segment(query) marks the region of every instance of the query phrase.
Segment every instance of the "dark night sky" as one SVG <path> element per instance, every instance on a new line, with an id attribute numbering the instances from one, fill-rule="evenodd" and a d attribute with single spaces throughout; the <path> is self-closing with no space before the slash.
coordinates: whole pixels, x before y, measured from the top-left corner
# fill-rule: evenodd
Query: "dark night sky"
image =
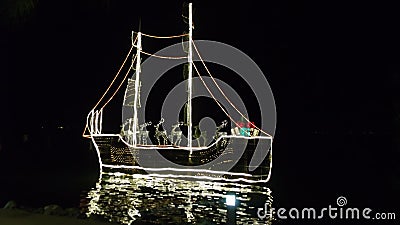
<path id="1" fill-rule="evenodd" d="M 393 191 L 399 191 L 398 174 L 395 158 L 399 156 L 399 129 L 400 97 L 399 40 L 398 23 L 400 15 L 395 5 L 371 4 L 365 2 L 357 4 L 319 1 L 308 2 L 264 1 L 249 1 L 240 3 L 213 1 L 197 1 L 195 5 L 195 38 L 220 41 L 234 46 L 246 53 L 258 64 L 267 77 L 275 97 L 278 116 L 276 138 L 277 171 L 281 176 L 274 176 L 277 188 L 285 188 L 284 176 L 299 182 L 299 172 L 294 172 L 292 165 L 298 165 L 296 158 L 304 159 L 308 163 L 303 172 L 307 174 L 303 181 L 313 183 L 317 189 L 331 184 L 326 177 L 332 176 L 354 185 L 354 190 L 374 180 L 373 187 L 387 187 Z M 4 139 L 28 130 L 34 131 L 44 124 L 69 126 L 77 141 L 87 113 L 110 82 L 129 48 L 131 30 L 137 30 L 141 17 L 143 33 L 169 35 L 181 33 L 186 27 L 181 19 L 182 2 L 164 1 L 143 1 L 137 5 L 131 1 L 44 1 L 38 0 L 33 9 L 16 18 L 12 16 L 15 5 L 4 0 L 2 5 L 7 6 L 1 10 L 0 60 L 1 110 L 1 131 Z M 324 168 L 327 176 L 312 175 L 319 168 Z M 340 163 L 343 167 L 337 170 L 329 167 Z M 313 149 L 308 151 L 291 152 L 300 147 L 294 143 L 302 145 L 299 150 Z M 341 186 L 336 186 L 342 191 L 348 190 Z M 331 146 L 330 150 L 324 151 L 326 146 Z M 119 110 L 119 105 L 110 105 Z"/>
<path id="2" fill-rule="evenodd" d="M 196 39 L 208 39 L 220 41 L 237 47 L 253 58 L 266 75 L 273 89 L 277 102 L 279 121 L 283 126 L 280 130 L 289 129 L 290 124 L 297 123 L 303 129 L 320 130 L 340 132 L 344 130 L 367 130 L 382 131 L 389 128 L 385 124 L 393 117 L 391 109 L 392 93 L 398 74 L 397 34 L 394 26 L 397 16 L 390 6 L 326 4 L 318 3 L 267 3 L 263 6 L 255 4 L 229 4 L 198 2 L 196 6 L 195 20 L 196 24 L 195 35 Z M 55 3 L 40 0 L 33 9 L 17 21 L 3 12 L 2 59 L 2 83 L 6 88 L 7 111 L 12 114 L 17 123 L 31 125 L 44 120 L 64 121 L 73 126 L 80 126 L 84 116 L 115 74 L 130 45 L 130 30 L 138 30 L 138 19 L 142 18 L 142 32 L 164 35 L 180 33 L 185 28 L 180 17 L 182 5 L 179 1 L 175 3 L 139 3 L 140 9 L 132 2 L 124 1 L 118 3 L 103 1 L 98 2 L 86 0 Z M 19 118 L 29 118 L 29 123 Z"/>

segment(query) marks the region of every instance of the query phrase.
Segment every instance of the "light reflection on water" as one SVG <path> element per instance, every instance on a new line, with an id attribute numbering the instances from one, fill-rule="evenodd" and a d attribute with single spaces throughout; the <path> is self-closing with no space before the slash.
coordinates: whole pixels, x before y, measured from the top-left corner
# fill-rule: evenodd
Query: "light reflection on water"
<path id="1" fill-rule="evenodd" d="M 119 173 L 106 173 L 102 172 L 99 180 L 94 188 L 88 192 L 86 198 L 87 206 L 84 207 L 88 216 L 99 215 L 110 221 L 125 224 L 136 224 L 133 222 L 149 222 L 157 224 L 162 224 L 166 223 L 175 224 L 189 224 L 202 223 L 206 221 L 218 224 L 226 224 L 228 220 L 231 221 L 228 217 L 228 211 L 225 202 L 225 195 L 233 193 L 236 195 L 236 224 L 270 224 L 270 221 L 264 221 L 258 218 L 257 213 L 258 208 L 262 208 L 266 202 L 272 203 L 271 190 L 263 184 L 232 183 L 197 180 L 188 180 L 156 177 L 151 175 Z"/>

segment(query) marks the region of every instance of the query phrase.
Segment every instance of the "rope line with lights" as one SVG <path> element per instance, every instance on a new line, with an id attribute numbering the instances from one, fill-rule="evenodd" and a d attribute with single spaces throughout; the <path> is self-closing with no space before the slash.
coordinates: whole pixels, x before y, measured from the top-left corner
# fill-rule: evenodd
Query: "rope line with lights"
<path id="1" fill-rule="evenodd" d="M 213 99 L 225 114 L 237 127 L 241 127 L 239 125 L 229 114 L 222 106 L 219 102 L 215 97 L 214 95 L 206 84 L 199 72 L 195 64 L 194 63 L 192 64 L 196 71 L 196 72 L 204 86 L 207 90 Z M 248 136 L 250 136 L 250 133 L 247 131 L 245 131 Z"/>
<path id="2" fill-rule="evenodd" d="M 141 50 L 140 52 L 146 55 L 153 57 L 164 59 L 184 59 L 189 57 L 186 56 L 163 56 L 152 54 L 151 53 L 145 52 Z"/>
<path id="3" fill-rule="evenodd" d="M 173 38 L 177 38 L 187 36 L 189 35 L 185 33 L 183 34 L 178 35 L 166 36 L 161 36 L 151 35 L 143 33 L 140 33 L 144 36 L 153 38 L 164 39 Z"/>
<path id="4" fill-rule="evenodd" d="M 112 81 L 103 94 L 92 109 L 93 112 L 96 108 L 101 102 L 107 94 L 111 88 L 118 77 L 129 57 L 130 56 L 135 44 L 137 40 L 137 35 L 136 38 L 132 41 L 132 45 L 122 64 Z M 117 89 L 113 94 L 109 100 L 101 107 L 101 110 L 108 104 L 115 95 L 118 90 L 119 90 L 126 78 L 128 73 L 129 73 L 129 69 L 123 80 L 120 84 Z M 90 135 L 87 135 L 86 132 L 88 129 L 88 125 L 86 122 L 86 125 L 83 131 L 82 136 L 89 139 Z M 136 58 L 136 54 L 134 59 L 135 60 Z"/>
<path id="5" fill-rule="evenodd" d="M 233 108 L 249 123 L 250 123 L 257 129 L 261 132 L 270 137 L 272 137 L 272 135 L 261 129 L 254 124 L 238 109 L 229 99 L 221 88 L 215 80 L 205 63 L 200 54 L 194 42 L 192 40 L 194 48 L 199 58 L 203 65 L 213 82 L 216 86 L 220 92 Z M 206 84 L 204 83 L 203 83 L 204 85 Z M 197 69 L 196 70 L 197 72 Z"/>

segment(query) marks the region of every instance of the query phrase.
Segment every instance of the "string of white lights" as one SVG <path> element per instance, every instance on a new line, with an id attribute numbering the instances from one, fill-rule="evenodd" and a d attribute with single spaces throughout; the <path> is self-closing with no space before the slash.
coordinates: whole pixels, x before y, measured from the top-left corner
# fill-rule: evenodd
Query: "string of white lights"
<path id="1" fill-rule="evenodd" d="M 106 90 L 98 101 L 92 109 L 93 110 L 97 109 L 96 108 L 104 98 L 107 94 L 111 88 L 118 77 L 130 55 L 131 55 L 131 53 L 137 40 L 137 37 L 136 37 L 133 42 L 131 47 L 122 64 L 112 81 Z M 87 135 L 86 132 L 88 129 L 88 124 L 86 124 L 82 134 L 83 137 L 88 138 L 91 136 L 89 135 Z M 109 101 L 107 101 L 105 105 L 103 105 L 102 109 L 107 105 Z M 115 91 L 114 93 L 113 97 L 115 95 Z M 120 83 L 120 85 L 119 88 L 121 85 Z"/>
<path id="2" fill-rule="evenodd" d="M 203 175 L 190 175 L 168 174 L 160 174 L 152 173 L 147 175 L 147 176 L 151 176 L 165 178 L 173 178 L 177 179 L 182 178 L 191 178 L 203 180 L 225 181 L 226 182 L 235 182 L 258 183 L 263 183 L 268 182 L 269 178 L 265 179 L 256 180 L 248 179 L 242 177 L 238 178 L 232 178 L 232 179 L 220 177 L 215 177 Z M 161 169 L 155 168 L 144 168 L 137 166 L 114 165 L 112 165 L 102 164 L 102 167 L 109 168 L 120 169 L 124 168 L 125 169 L 144 169 L 150 171 L 162 171 Z M 219 174 L 223 175 L 242 176 L 244 175 L 248 177 L 254 177 L 253 175 L 240 173 L 231 172 L 217 171 L 208 170 L 202 171 L 196 171 L 194 168 L 193 172 L 198 172 Z M 172 168 L 163 168 L 164 171 L 173 171 L 177 172 L 181 170 L 180 169 Z"/>
<path id="3" fill-rule="evenodd" d="M 112 95 L 107 101 L 101 108 L 101 110 L 110 102 L 119 90 L 125 81 L 129 74 L 130 70 L 128 70 L 125 75 L 123 79 L 117 88 Z M 136 53 L 135 56 L 133 60 L 134 61 L 135 61 L 137 57 Z"/>
<path id="4" fill-rule="evenodd" d="M 140 52 L 142 53 L 149 56 L 163 59 L 184 59 L 189 57 L 186 56 L 162 56 L 149 53 L 142 51 Z"/>
<path id="5" fill-rule="evenodd" d="M 236 175 L 250 177 L 253 175 L 246 173 L 234 172 L 220 171 L 203 169 L 199 169 L 179 168 L 166 167 L 160 168 L 146 168 L 139 166 L 118 165 L 113 165 L 103 164 L 103 167 L 114 168 L 122 168 L 137 169 L 141 169 L 151 171 L 166 171 L 185 172 L 189 172 L 208 173 L 212 174 L 229 175 Z"/>
<path id="6" fill-rule="evenodd" d="M 166 36 L 160 36 L 152 35 L 141 33 L 144 37 L 145 36 L 153 38 L 165 39 L 170 38 L 176 38 L 186 36 L 188 36 L 188 34 L 184 34 L 186 33 L 178 35 Z"/>

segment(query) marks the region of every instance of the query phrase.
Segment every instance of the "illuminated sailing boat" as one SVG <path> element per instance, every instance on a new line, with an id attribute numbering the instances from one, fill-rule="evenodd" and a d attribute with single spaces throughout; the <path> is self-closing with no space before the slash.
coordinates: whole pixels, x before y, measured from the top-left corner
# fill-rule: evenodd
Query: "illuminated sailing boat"
<path id="1" fill-rule="evenodd" d="M 130 71 L 134 71 L 135 79 L 129 79 L 125 93 L 123 108 L 131 112 L 127 118 L 123 118 L 122 131 L 118 134 L 102 134 L 102 128 L 103 108 L 109 101 L 98 110 L 96 108 L 107 92 L 102 97 L 98 103 L 88 115 L 86 129 L 91 133 L 85 136 L 91 138 L 97 152 L 101 169 L 129 169 L 135 172 L 157 174 L 155 175 L 189 177 L 209 179 L 219 179 L 240 180 L 254 182 L 264 182 L 269 180 L 272 164 L 272 143 L 273 137 L 256 126 L 242 113 L 237 111 L 248 123 L 247 129 L 237 123 L 224 109 L 212 93 L 193 62 L 194 51 L 208 72 L 209 71 L 203 61 L 192 37 L 193 24 L 192 19 L 192 6 L 190 2 L 188 19 L 189 29 L 188 34 L 166 37 L 153 36 L 138 32 L 132 34 L 132 49 L 136 48 L 136 53 L 133 58 Z M 183 58 L 187 59 L 187 100 L 185 106 L 185 122 L 180 122 L 172 126 L 172 130 L 170 135 L 159 127 L 164 123 L 163 117 L 158 123 L 146 122 L 140 124 L 138 119 L 139 109 L 141 105 L 141 88 L 142 82 L 141 78 L 142 72 L 141 53 L 147 54 L 153 57 L 172 59 L 180 57 L 168 57 L 149 54 L 142 50 L 142 36 L 157 38 L 166 38 L 183 37 L 187 38 L 188 54 Z M 192 121 L 193 69 L 196 71 L 202 83 L 217 104 L 236 127 L 232 128 L 230 134 L 222 131 L 228 126 L 228 121 L 223 121 L 216 129 L 213 142 L 208 145 L 201 145 Z M 155 134 L 156 144 L 152 143 L 146 127 L 151 125 L 155 126 Z M 225 98 L 227 97 L 209 72 L 211 78 Z M 185 135 L 178 128 L 183 126 L 187 128 Z M 180 144 L 183 137 L 187 139 L 185 147 Z M 130 54 L 129 53 L 121 68 L 123 67 Z M 227 99 L 230 104 L 233 103 Z"/>

